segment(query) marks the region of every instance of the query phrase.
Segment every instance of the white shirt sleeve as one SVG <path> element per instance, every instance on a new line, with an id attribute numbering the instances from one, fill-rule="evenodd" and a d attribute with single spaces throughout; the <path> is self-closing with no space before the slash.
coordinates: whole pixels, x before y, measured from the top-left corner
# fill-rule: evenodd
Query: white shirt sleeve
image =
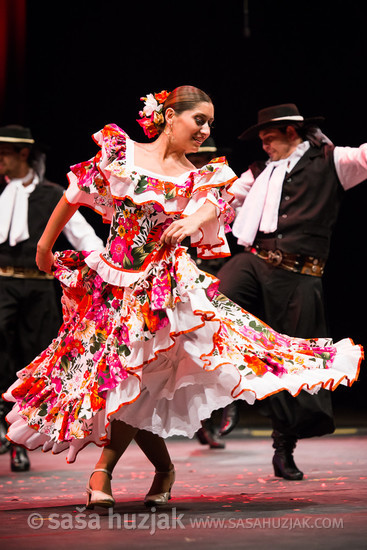
<path id="1" fill-rule="evenodd" d="M 92 227 L 86 220 L 78 210 L 75 213 L 63 229 L 64 234 L 68 240 L 76 250 L 104 250 L 104 245 L 103 240 L 99 238 Z"/>
<path id="2" fill-rule="evenodd" d="M 337 174 L 342 185 L 345 190 L 350 189 L 363 181 L 367 179 L 367 142 L 359 147 L 335 147 L 334 152 L 334 160 Z"/>
<path id="3" fill-rule="evenodd" d="M 234 208 L 237 215 L 239 210 L 243 204 L 251 188 L 255 181 L 255 179 L 251 170 L 249 169 L 241 175 L 232 185 L 230 189 L 230 193 L 234 194 L 235 198 L 231 203 L 232 208 Z"/>

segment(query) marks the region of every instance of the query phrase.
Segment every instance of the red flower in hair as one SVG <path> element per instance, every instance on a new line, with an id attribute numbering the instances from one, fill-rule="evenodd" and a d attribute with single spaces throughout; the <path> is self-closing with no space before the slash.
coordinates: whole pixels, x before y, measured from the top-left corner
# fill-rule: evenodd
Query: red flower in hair
<path id="1" fill-rule="evenodd" d="M 150 118 L 144 117 L 137 121 L 139 124 L 143 129 L 144 133 L 150 138 L 154 137 L 158 132 L 156 127 L 152 119 Z"/>
<path id="2" fill-rule="evenodd" d="M 143 129 L 145 134 L 150 138 L 151 138 L 158 134 L 157 126 L 158 127 L 165 121 L 162 113 L 163 109 L 163 104 L 170 93 L 164 90 L 155 94 L 147 94 L 147 96 L 140 99 L 145 102 L 143 110 L 139 112 L 141 119 L 136 120 Z"/>
<path id="3" fill-rule="evenodd" d="M 159 93 L 155 94 L 155 98 L 158 102 L 159 103 L 164 103 L 164 102 L 167 98 L 170 92 L 168 92 L 165 90 L 164 90 Z"/>

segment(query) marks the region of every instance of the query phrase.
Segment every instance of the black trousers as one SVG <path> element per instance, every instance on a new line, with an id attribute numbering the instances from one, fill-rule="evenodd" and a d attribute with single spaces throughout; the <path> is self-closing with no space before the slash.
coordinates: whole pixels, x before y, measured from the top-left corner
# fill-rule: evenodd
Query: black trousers
<path id="1" fill-rule="evenodd" d="M 0 277 L 0 396 L 16 379 L 16 373 L 27 365 L 41 352 L 48 346 L 56 335 L 61 325 L 61 310 L 57 297 L 54 280 L 23 279 L 4 277 Z"/>
<path id="2" fill-rule="evenodd" d="M 220 280 L 219 290 L 230 299 L 271 326 L 277 332 L 301 338 L 326 337 L 328 335 L 321 278 L 293 273 L 274 266 L 248 252 L 243 252 L 235 255 L 218 271 L 217 276 Z M 256 403 L 260 413 L 270 417 L 274 429 L 298 439 L 331 433 L 335 430 L 330 392 L 326 390 L 320 390 L 315 396 L 303 391 L 296 397 L 292 397 L 288 392 L 284 391 Z"/>

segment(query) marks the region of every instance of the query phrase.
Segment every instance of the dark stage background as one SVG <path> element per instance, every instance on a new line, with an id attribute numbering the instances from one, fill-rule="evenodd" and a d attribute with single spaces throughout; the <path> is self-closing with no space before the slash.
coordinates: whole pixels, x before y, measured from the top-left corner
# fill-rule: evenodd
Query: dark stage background
<path id="1" fill-rule="evenodd" d="M 114 122 L 124 128 L 133 139 L 144 141 L 144 135 L 135 120 L 142 105 L 138 98 L 154 91 L 169 90 L 181 84 L 192 84 L 202 88 L 212 96 L 216 109 L 216 119 L 213 134 L 218 146 L 226 152 L 230 164 L 238 175 L 245 170 L 249 162 L 265 157 L 258 144 L 238 142 L 237 136 L 256 121 L 258 109 L 278 103 L 295 102 L 304 116 L 321 115 L 325 117 L 324 132 L 338 145 L 358 146 L 366 140 L 367 109 L 365 80 L 367 43 L 365 3 L 356 2 L 312 0 L 307 2 L 266 0 L 186 1 L 134 2 L 130 0 L 63 0 L 0 0 L 0 67 L 1 85 L 0 124 L 18 123 L 30 126 L 36 139 L 47 148 L 47 177 L 67 187 L 66 174 L 70 166 L 95 154 L 96 148 L 89 136 L 108 122 Z M 347 193 L 333 240 L 332 252 L 324 279 L 331 334 L 337 340 L 347 336 L 367 347 L 365 255 L 367 185 L 363 184 Z M 355 412 L 362 423 L 366 420 L 366 402 L 367 376 L 363 373 L 351 390 L 340 387 L 334 395 L 335 407 Z M 106 237 L 106 229 L 93 212 L 82 210 L 102 237 Z"/>

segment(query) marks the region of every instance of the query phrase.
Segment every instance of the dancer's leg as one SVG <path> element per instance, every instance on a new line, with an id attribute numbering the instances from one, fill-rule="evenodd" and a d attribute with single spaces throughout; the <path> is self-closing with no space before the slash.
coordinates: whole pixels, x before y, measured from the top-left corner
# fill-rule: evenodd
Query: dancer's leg
<path id="1" fill-rule="evenodd" d="M 165 505 L 171 497 L 171 489 L 175 479 L 175 471 L 165 442 L 160 436 L 144 430 L 139 430 L 135 436 L 135 440 L 141 449 L 155 468 L 155 474 L 152 485 L 145 498 L 145 504 L 148 506 Z"/>
<path id="2" fill-rule="evenodd" d="M 168 472 L 172 466 L 171 458 L 168 451 L 166 444 L 163 438 L 146 430 L 139 430 L 136 434 L 134 438 L 136 442 L 148 459 L 153 465 L 158 472 Z"/>
<path id="3" fill-rule="evenodd" d="M 118 421 L 114 420 L 111 425 L 111 439 L 109 444 L 104 447 L 95 468 L 98 469 L 105 469 L 112 473 L 118 461 L 136 435 L 138 429 L 131 426 L 122 421 Z M 111 494 L 111 481 L 107 475 L 103 472 L 95 472 L 90 481 L 90 485 L 92 489 L 96 489 Z"/>

